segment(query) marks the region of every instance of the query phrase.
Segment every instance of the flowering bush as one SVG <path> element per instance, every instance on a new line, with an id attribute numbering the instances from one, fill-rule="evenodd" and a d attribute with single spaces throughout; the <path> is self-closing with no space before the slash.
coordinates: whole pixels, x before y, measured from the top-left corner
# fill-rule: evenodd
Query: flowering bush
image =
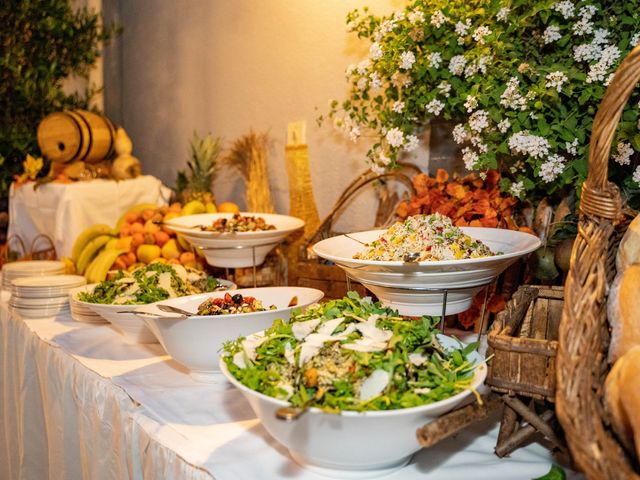
<path id="1" fill-rule="evenodd" d="M 464 163 L 468 170 L 499 169 L 504 173 L 500 188 L 518 197 L 549 193 L 582 184 L 587 174 L 589 138 L 595 113 L 616 68 L 627 53 L 640 42 L 640 0 L 619 1 L 591 0 L 584 1 L 476 0 L 414 0 L 403 10 L 386 17 L 371 16 L 366 8 L 349 13 L 347 20 L 349 29 L 371 42 L 368 57 L 356 65 L 348 66 L 346 73 L 350 86 L 349 97 L 342 102 L 332 101 L 329 115 L 354 141 L 372 130 L 376 139 L 368 153 L 372 168 L 378 170 L 395 167 L 399 153 L 416 149 L 423 128 L 434 118 L 460 121 L 453 130 L 454 140 L 461 145 Z M 626 109 L 614 143 L 611 175 L 618 184 L 624 186 L 628 196 L 637 198 L 640 191 L 640 169 L 634 152 L 640 151 L 639 93 L 635 93 Z"/>

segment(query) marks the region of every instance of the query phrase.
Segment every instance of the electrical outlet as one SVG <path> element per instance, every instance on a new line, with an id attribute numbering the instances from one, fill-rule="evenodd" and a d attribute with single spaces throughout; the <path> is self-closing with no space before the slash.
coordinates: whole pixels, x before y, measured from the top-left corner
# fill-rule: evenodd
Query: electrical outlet
<path id="1" fill-rule="evenodd" d="M 306 144 L 306 121 L 302 121 L 292 122 L 287 125 L 287 145 L 297 145 Z"/>

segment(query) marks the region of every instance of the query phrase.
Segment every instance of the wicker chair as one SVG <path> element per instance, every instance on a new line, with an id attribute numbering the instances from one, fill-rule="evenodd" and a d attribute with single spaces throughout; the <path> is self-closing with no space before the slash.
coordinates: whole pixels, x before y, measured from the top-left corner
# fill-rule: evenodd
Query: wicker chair
<path id="1" fill-rule="evenodd" d="M 556 405 L 558 417 L 564 429 L 569 447 L 576 463 L 590 479 L 599 480 L 640 479 L 635 467 L 635 461 L 629 457 L 609 427 L 609 422 L 603 404 L 603 391 L 604 381 L 609 369 L 607 354 L 610 337 L 606 313 L 607 286 L 615 275 L 615 255 L 625 224 L 619 188 L 607 179 L 611 144 L 624 107 L 640 78 L 640 47 L 636 47 L 621 64 L 602 101 L 594 121 L 590 145 L 588 177 L 583 187 L 580 209 L 579 233 L 573 249 L 570 270 L 565 288 L 565 301 L 559 336 L 559 344 L 556 373 L 557 377 Z"/>

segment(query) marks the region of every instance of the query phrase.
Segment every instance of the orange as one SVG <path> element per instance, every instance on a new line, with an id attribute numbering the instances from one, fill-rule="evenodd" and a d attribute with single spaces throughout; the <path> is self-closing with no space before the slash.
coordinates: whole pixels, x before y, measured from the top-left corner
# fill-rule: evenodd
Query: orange
<path id="1" fill-rule="evenodd" d="M 239 206 L 236 204 L 232 202 L 224 202 L 220 204 L 219 204 L 217 208 L 218 212 L 221 213 L 239 213 L 240 211 Z"/>

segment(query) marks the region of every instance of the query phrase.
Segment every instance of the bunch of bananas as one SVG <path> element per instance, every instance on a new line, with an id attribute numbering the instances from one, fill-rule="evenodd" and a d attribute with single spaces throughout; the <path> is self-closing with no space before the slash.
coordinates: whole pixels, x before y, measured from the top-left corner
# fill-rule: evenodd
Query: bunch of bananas
<path id="1" fill-rule="evenodd" d="M 79 235 L 74 244 L 71 257 L 76 266 L 76 273 L 86 276 L 88 283 L 93 283 L 100 282 L 106 279 L 108 271 L 118 256 L 128 251 L 127 249 L 119 248 L 117 232 L 111 226 L 104 224 L 96 224 L 86 229 Z"/>

